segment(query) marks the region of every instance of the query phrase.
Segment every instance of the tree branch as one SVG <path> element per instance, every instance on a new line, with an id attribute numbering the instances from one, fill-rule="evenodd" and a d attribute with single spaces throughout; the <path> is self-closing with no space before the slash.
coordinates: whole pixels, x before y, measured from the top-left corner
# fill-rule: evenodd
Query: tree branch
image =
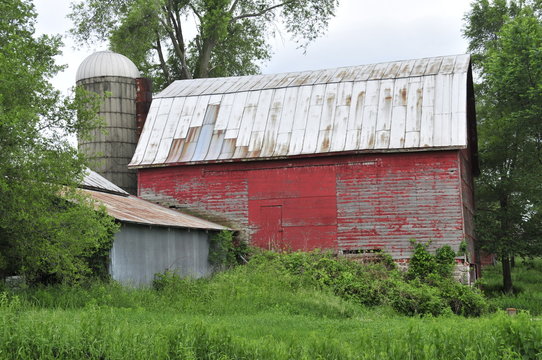
<path id="1" fill-rule="evenodd" d="M 261 10 L 261 11 L 254 13 L 243 14 L 236 17 L 232 17 L 231 21 L 232 23 L 238 20 L 245 18 L 254 17 L 258 17 L 277 8 L 282 7 L 289 4 L 294 2 L 298 0 L 289 0 L 269 7 Z"/>
<path id="2" fill-rule="evenodd" d="M 158 55 L 160 63 L 160 68 L 161 66 L 165 78 L 167 83 L 171 82 L 169 71 L 168 71 L 166 62 L 164 57 L 160 40 L 159 34 L 157 32 L 156 36 L 157 36 L 155 49 L 157 50 Z"/>
<path id="3" fill-rule="evenodd" d="M 190 3 L 188 6 L 189 6 L 198 19 L 199 19 L 200 23 L 202 22 L 202 17 L 197 10 L 194 5 Z"/>
<path id="4" fill-rule="evenodd" d="M 233 13 L 239 2 L 239 0 L 234 0 L 234 1 L 229 10 L 229 13 L 232 14 L 233 14 Z"/>
<path id="5" fill-rule="evenodd" d="M 181 63 L 181 76 L 186 79 L 191 79 L 192 75 L 189 70 L 186 61 L 185 53 L 186 51 L 184 42 L 182 37 L 182 33 L 179 27 L 174 25 L 175 20 L 173 14 L 170 9 L 167 5 L 163 7 L 162 11 L 165 12 L 165 16 L 166 20 L 161 17 L 159 17 L 160 22 L 165 29 L 171 41 L 174 48 L 175 53 Z"/>

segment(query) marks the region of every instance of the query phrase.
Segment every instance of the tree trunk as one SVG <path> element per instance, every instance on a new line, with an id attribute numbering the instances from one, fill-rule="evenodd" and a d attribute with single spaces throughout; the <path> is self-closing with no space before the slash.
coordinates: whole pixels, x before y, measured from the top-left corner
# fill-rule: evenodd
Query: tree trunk
<path id="1" fill-rule="evenodd" d="M 502 259 L 502 264 L 503 286 L 503 291 L 508 294 L 511 294 L 513 291 L 513 287 L 511 273 L 511 265 L 510 258 L 507 256 L 503 256 Z"/>
<path id="2" fill-rule="evenodd" d="M 513 256 L 510 257 L 511 268 L 515 268 L 515 257 Z"/>
<path id="3" fill-rule="evenodd" d="M 509 254 L 506 253 L 502 255 L 502 265 L 503 287 L 503 291 L 508 294 L 511 294 L 513 291 L 512 279 L 511 274 L 511 265 L 510 258 Z M 502 236 L 506 236 L 506 238 L 509 242 L 509 238 L 507 235 L 509 234 L 508 209 L 508 199 L 506 195 L 500 197 L 500 205 L 502 213 L 503 213 L 500 226 L 501 226 L 501 232 Z"/>
<path id="4" fill-rule="evenodd" d="M 215 46 L 215 41 L 211 40 L 204 40 L 203 43 L 201 52 L 199 60 L 199 72 L 198 77 L 205 78 L 209 77 L 210 67 L 210 62 L 212 51 Z"/>

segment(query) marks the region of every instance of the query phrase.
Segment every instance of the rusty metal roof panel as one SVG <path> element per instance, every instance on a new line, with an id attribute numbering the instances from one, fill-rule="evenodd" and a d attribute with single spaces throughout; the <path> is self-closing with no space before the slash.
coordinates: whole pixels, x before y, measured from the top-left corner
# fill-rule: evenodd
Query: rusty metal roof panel
<path id="1" fill-rule="evenodd" d="M 84 192 L 100 204 L 104 205 L 106 210 L 109 215 L 122 222 L 126 222 L 154 226 L 162 226 L 197 229 L 214 230 L 227 230 L 228 228 L 218 224 L 152 203 L 134 196 L 123 196 L 91 190 L 83 189 Z"/>
<path id="2" fill-rule="evenodd" d="M 176 81 L 155 97 L 130 167 L 140 167 L 206 161 L 256 159 L 351 151 L 412 151 L 425 148 L 463 148 L 467 146 L 466 106 L 467 82 L 470 60 L 469 55 L 456 55 L 340 68 L 336 69 L 226 78 Z"/>

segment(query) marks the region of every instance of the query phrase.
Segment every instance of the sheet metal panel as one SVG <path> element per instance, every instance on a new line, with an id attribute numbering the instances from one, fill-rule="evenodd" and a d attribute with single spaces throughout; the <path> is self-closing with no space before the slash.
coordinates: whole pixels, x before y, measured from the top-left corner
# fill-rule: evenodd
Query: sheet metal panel
<path id="1" fill-rule="evenodd" d="M 408 99 L 408 78 L 401 78 L 396 80 L 395 84 L 392 107 L 391 126 L 390 132 L 389 147 L 391 149 L 403 148 L 405 144 L 406 128 L 406 118 Z"/>
<path id="2" fill-rule="evenodd" d="M 161 139 L 154 162 L 159 163 L 166 162 L 168 157 L 175 133 L 177 127 L 179 123 L 180 114 L 184 103 L 187 98 L 181 97 L 179 98 L 174 98 L 164 129 L 164 131 Z"/>
<path id="3" fill-rule="evenodd" d="M 345 141 L 345 146 L 344 150 L 350 150 L 358 148 L 360 140 L 362 126 L 364 120 L 363 115 L 363 111 L 365 104 L 365 100 L 367 96 L 367 82 L 355 82 L 353 85 L 351 100 L 349 111 L 347 127 L 347 133 Z M 372 82 L 372 86 L 378 84 L 377 82 Z"/>
<path id="4" fill-rule="evenodd" d="M 307 125 L 305 131 L 301 153 L 306 154 L 310 154 L 315 153 L 318 145 L 317 142 L 319 130 L 319 125 L 321 120 L 326 86 L 321 84 L 314 86 L 310 102 L 310 105 L 308 113 Z"/>
<path id="5" fill-rule="evenodd" d="M 389 141 L 391 126 L 393 103 L 393 95 L 395 84 L 395 80 L 385 80 L 381 82 L 378 104 L 378 113 L 376 127 L 376 132 L 377 130 L 375 149 L 387 149 L 389 145 Z"/>
<path id="6" fill-rule="evenodd" d="M 135 286 L 150 287 L 155 278 L 155 274 L 170 270 L 182 277 L 198 278 L 212 274 L 213 268 L 208 261 L 210 234 L 205 230 L 149 227 L 135 224 L 123 223 L 120 230 L 115 235 L 110 255 L 110 265 L 109 270 L 112 278 L 126 286 Z"/>
<path id="7" fill-rule="evenodd" d="M 317 147 L 316 152 L 321 153 L 329 152 L 331 145 L 331 137 L 336 119 L 335 115 L 338 98 L 338 84 L 334 83 L 329 83 L 326 87 L 322 112 L 317 141 Z"/>
<path id="8" fill-rule="evenodd" d="M 153 103 L 144 129 L 130 166 L 162 165 L 166 163 L 266 158 L 348 151 L 392 150 L 407 151 L 430 147 L 463 148 L 467 146 L 467 124 L 466 111 L 467 75 L 471 61 L 468 55 L 409 60 L 325 70 L 269 75 L 178 81 L 157 95 Z M 203 122 L 209 106 L 218 106 L 215 122 L 202 131 Z M 205 154 L 195 151 L 201 135 L 208 143 Z"/>
<path id="9" fill-rule="evenodd" d="M 274 92 L 269 113 L 268 119 L 266 121 L 266 126 L 263 138 L 263 144 L 261 147 L 261 157 L 269 157 L 273 156 L 275 147 L 275 143 L 278 135 L 281 117 L 284 105 L 284 101 L 286 92 L 286 89 L 282 88 L 284 89 L 279 89 Z"/>
<path id="10" fill-rule="evenodd" d="M 361 125 L 361 129 L 359 137 L 359 141 L 356 145 L 356 148 L 371 149 L 375 149 L 376 139 L 376 130 L 378 118 L 378 109 L 380 89 L 380 81 L 368 81 L 367 86 L 365 100 L 363 106 L 361 118 L 362 118 Z M 355 150 L 350 147 L 345 150 Z"/>
<path id="11" fill-rule="evenodd" d="M 420 147 L 431 147 L 433 144 L 433 137 L 435 105 L 435 76 L 430 76 L 423 79 L 422 109 L 422 113 L 420 135 Z"/>
<path id="12" fill-rule="evenodd" d="M 227 125 L 225 129 L 225 139 L 236 139 L 238 135 L 240 126 L 244 111 L 246 102 L 248 97 L 248 92 L 242 92 L 240 93 L 236 93 L 233 102 Z"/>
<path id="13" fill-rule="evenodd" d="M 338 85 L 338 94 L 337 103 L 333 120 L 333 127 L 330 148 L 329 150 L 333 152 L 338 151 L 344 151 L 347 133 L 350 108 L 352 102 L 353 88 L 353 82 L 343 82 Z"/>
<path id="14" fill-rule="evenodd" d="M 87 168 L 82 182 L 80 187 L 85 188 L 90 190 L 94 190 L 113 193 L 125 196 L 130 195 L 125 191 L 116 185 L 92 170 Z"/>

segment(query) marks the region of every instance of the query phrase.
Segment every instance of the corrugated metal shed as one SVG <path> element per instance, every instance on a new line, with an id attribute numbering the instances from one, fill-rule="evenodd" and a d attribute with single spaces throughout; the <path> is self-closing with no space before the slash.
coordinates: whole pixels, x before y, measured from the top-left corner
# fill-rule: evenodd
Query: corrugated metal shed
<path id="1" fill-rule="evenodd" d="M 83 189 L 83 191 L 95 200 L 104 205 L 109 215 L 122 222 L 147 225 L 175 227 L 180 228 L 216 230 L 227 230 L 228 228 L 202 219 L 169 209 L 133 196 L 123 196 L 97 191 Z"/>
<path id="2" fill-rule="evenodd" d="M 469 55 L 457 55 L 306 72 L 225 78 L 203 79 L 176 81 L 155 97 L 130 167 L 163 166 L 170 164 L 225 161 L 240 159 L 260 159 L 347 152 L 406 151 L 440 148 L 466 148 L 468 143 L 467 126 L 467 81 L 470 68 Z"/>

